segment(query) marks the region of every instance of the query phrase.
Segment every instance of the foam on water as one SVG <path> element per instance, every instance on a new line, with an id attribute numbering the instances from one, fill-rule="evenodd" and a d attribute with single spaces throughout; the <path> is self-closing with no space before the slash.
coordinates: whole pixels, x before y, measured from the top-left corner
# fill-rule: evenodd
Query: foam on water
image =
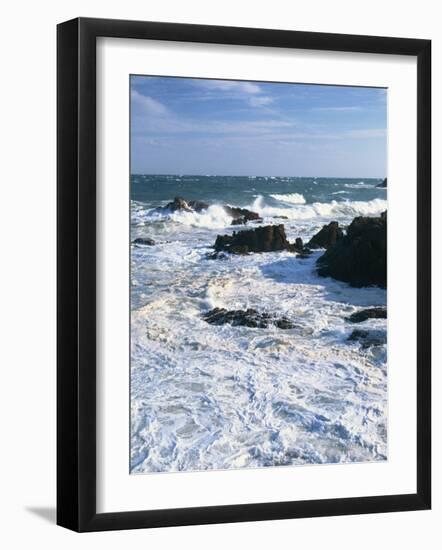
<path id="1" fill-rule="evenodd" d="M 257 197 L 253 203 L 249 205 L 249 208 L 264 217 L 275 217 L 282 216 L 292 220 L 306 220 L 320 218 L 346 219 L 360 215 L 378 215 L 387 208 L 387 201 L 379 198 L 374 199 L 370 201 L 352 201 L 348 200 L 340 201 L 333 200 L 327 203 L 315 202 L 311 204 L 301 204 L 288 208 L 280 208 L 267 205 L 265 199 L 262 195 Z"/>
<path id="2" fill-rule="evenodd" d="M 387 209 L 387 200 L 377 198 L 370 201 L 352 201 L 348 200 L 340 201 L 333 200 L 327 203 L 315 202 L 311 204 L 294 204 L 289 207 L 280 207 L 267 204 L 265 197 L 260 194 L 253 202 L 247 205 L 249 209 L 257 213 L 268 221 L 274 218 L 286 218 L 293 221 L 312 220 L 319 221 L 331 218 L 345 222 L 358 215 L 369 216 L 378 215 Z M 178 211 L 174 212 L 168 211 L 160 211 L 156 208 L 145 210 L 136 209 L 132 217 L 133 223 L 143 225 L 147 222 L 158 222 L 164 220 L 169 220 L 186 226 L 217 229 L 229 226 L 232 220 L 221 204 L 214 204 L 199 212 Z M 273 199 L 276 195 L 270 195 Z"/>
<path id="3" fill-rule="evenodd" d="M 132 247 L 131 330 L 131 472 L 140 473 L 385 460 L 387 453 L 387 383 L 386 344 L 364 349 L 356 342 L 346 342 L 355 327 L 386 333 L 386 319 L 373 319 L 356 326 L 346 320 L 349 315 L 365 307 L 386 305 L 386 291 L 378 288 L 353 289 L 344 283 L 316 276 L 315 263 L 321 251 L 314 252 L 309 259 L 300 259 L 288 252 L 233 256 L 224 260 L 206 259 L 218 233 L 239 229 L 230 227 L 231 219 L 217 202 L 201 213 L 184 212 L 160 213 L 153 208 L 174 198 L 167 195 L 161 203 L 146 204 L 135 200 L 132 204 L 132 236 L 151 236 L 158 242 L 156 246 Z M 289 219 L 283 221 L 290 240 L 299 235 L 308 240 L 326 220 L 337 219 L 349 222 L 356 215 L 376 214 L 386 209 L 386 202 L 379 198 L 368 201 L 335 201 L 277 206 L 278 199 L 259 196 L 249 207 L 274 223 L 271 216 L 285 214 Z M 215 307 L 234 309 L 252 308 L 291 319 L 295 328 L 288 330 L 209 325 L 201 315 Z"/>
<path id="4" fill-rule="evenodd" d="M 270 197 L 280 201 L 292 204 L 303 204 L 307 203 L 303 195 L 298 193 L 292 193 L 288 194 L 271 194 Z"/>

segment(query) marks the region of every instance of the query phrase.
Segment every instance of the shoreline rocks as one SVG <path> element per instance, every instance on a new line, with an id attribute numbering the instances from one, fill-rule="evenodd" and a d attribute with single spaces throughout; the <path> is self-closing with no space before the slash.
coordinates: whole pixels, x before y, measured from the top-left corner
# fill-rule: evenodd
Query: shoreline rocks
<path id="1" fill-rule="evenodd" d="M 346 235 L 342 238 L 338 239 L 334 245 L 328 248 L 326 252 L 317 260 L 317 272 L 319 276 L 329 277 L 346 282 L 355 287 L 376 286 L 386 288 L 387 280 L 387 237 L 386 232 L 387 220 L 386 211 L 379 217 L 356 217 L 348 227 Z"/>
<path id="2" fill-rule="evenodd" d="M 191 212 L 192 211 L 199 212 L 209 207 L 209 204 L 203 202 L 198 200 L 192 200 L 188 201 L 181 197 L 175 197 L 173 201 L 169 203 L 164 207 L 161 207 L 161 210 L 168 210 L 172 212 L 179 211 L 187 211 Z"/>
<path id="3" fill-rule="evenodd" d="M 262 221 L 262 218 L 256 213 L 247 209 L 238 207 L 233 207 L 228 205 L 224 205 L 223 207 L 227 214 L 233 218 L 231 225 L 236 225 L 245 224 L 249 221 Z"/>
<path id="4" fill-rule="evenodd" d="M 378 188 L 387 188 L 387 178 L 383 178 L 385 179 L 380 183 L 375 186 Z"/>
<path id="5" fill-rule="evenodd" d="M 203 318 L 207 323 L 219 326 L 225 324 L 229 324 L 233 326 L 245 326 L 251 328 L 267 328 L 272 325 L 273 325 L 281 329 L 293 329 L 295 326 L 290 320 L 285 317 L 278 318 L 274 317 L 267 313 L 261 313 L 254 309 L 250 308 L 243 310 L 228 310 L 224 308 L 214 308 L 203 315 Z"/>
<path id="6" fill-rule="evenodd" d="M 369 319 L 387 319 L 387 309 L 384 307 L 373 307 L 375 308 L 370 308 L 359 311 L 354 313 L 347 318 L 348 321 L 354 323 L 360 323 L 365 321 Z"/>
<path id="7" fill-rule="evenodd" d="M 350 335 L 347 339 L 348 342 L 356 342 L 361 345 L 362 349 L 366 349 L 373 346 L 383 346 L 386 342 L 386 333 L 382 331 L 370 331 L 358 329 L 354 329 Z"/>
<path id="8" fill-rule="evenodd" d="M 310 240 L 307 245 L 310 249 L 314 249 L 323 248 L 327 249 L 334 245 L 340 239 L 344 238 L 344 233 L 338 222 L 332 220 L 328 225 L 324 225 L 320 231 L 313 236 Z"/>
<path id="9" fill-rule="evenodd" d="M 188 200 L 181 197 L 175 197 L 173 201 L 169 202 L 166 206 L 157 208 L 157 210 L 174 212 L 178 211 L 195 212 L 200 212 L 209 208 L 209 204 L 199 200 Z M 250 221 L 254 221 L 258 222 L 263 220 L 262 219 L 259 214 L 244 208 L 227 205 L 223 205 L 225 212 L 232 217 L 232 221 L 231 225 L 243 225 Z"/>
<path id="10" fill-rule="evenodd" d="M 143 237 L 141 238 L 136 238 L 133 242 L 133 244 L 137 245 L 148 246 L 152 246 L 156 244 L 156 242 L 152 239 L 147 237 Z"/>
<path id="11" fill-rule="evenodd" d="M 287 250 L 291 251 L 295 251 L 295 245 L 289 243 L 286 236 L 284 225 L 271 225 L 235 232 L 231 235 L 218 235 L 214 247 L 216 252 L 224 251 L 234 254 L 247 254 L 253 252 L 266 252 Z"/>

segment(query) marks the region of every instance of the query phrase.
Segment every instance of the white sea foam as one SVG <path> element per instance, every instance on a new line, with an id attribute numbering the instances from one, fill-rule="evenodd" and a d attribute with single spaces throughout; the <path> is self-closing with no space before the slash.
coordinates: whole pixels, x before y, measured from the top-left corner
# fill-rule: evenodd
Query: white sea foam
<path id="1" fill-rule="evenodd" d="M 313 271 L 317 253 L 309 260 L 300 260 L 289 253 L 252 255 L 224 261 L 204 260 L 203 250 L 192 255 L 190 243 L 170 244 L 166 246 L 137 249 L 135 258 L 137 276 L 143 265 L 150 265 L 147 272 L 156 285 L 132 313 L 132 363 L 131 396 L 132 434 L 131 457 L 132 471 L 139 473 L 299 464 L 383 460 L 386 455 L 386 386 L 385 347 L 363 351 L 357 343 L 349 344 L 346 339 L 354 327 L 344 319 L 363 306 L 385 304 L 385 291 L 378 289 L 353 289 L 342 283 L 318 278 Z M 200 316 L 213 306 L 234 309 L 251 307 L 289 317 L 296 323 L 295 329 L 287 330 L 208 325 Z M 385 331 L 385 320 L 371 320 L 369 326 Z M 164 268 L 167 257 L 170 269 Z"/>
<path id="2" fill-rule="evenodd" d="M 281 216 L 286 217 L 291 220 L 305 220 L 319 218 L 333 217 L 338 219 L 343 218 L 348 218 L 360 215 L 378 215 L 387 208 L 387 201 L 382 199 L 374 199 L 370 201 L 333 201 L 325 203 L 317 202 L 311 204 L 295 205 L 289 208 L 272 207 L 267 205 L 263 196 L 258 196 L 253 203 L 247 207 L 265 217 L 274 217 Z"/>
<path id="3" fill-rule="evenodd" d="M 264 196 L 260 195 L 246 207 L 269 221 L 274 218 L 282 217 L 295 221 L 320 221 L 330 217 L 346 222 L 359 215 L 370 216 L 378 215 L 387 209 L 387 201 L 379 198 L 368 201 L 338 201 L 334 200 L 326 203 L 317 202 L 309 204 L 295 204 L 285 207 L 269 206 L 266 202 Z M 167 220 L 190 227 L 218 229 L 230 226 L 232 219 L 221 204 L 215 204 L 200 212 L 180 211 L 173 212 L 169 211 L 160 211 L 156 209 L 133 209 L 132 220 L 135 224 L 143 225 L 147 222 Z"/>
<path id="4" fill-rule="evenodd" d="M 161 211 L 156 208 L 141 212 L 137 212 L 131 217 L 135 223 L 168 220 L 191 227 L 201 227 L 219 229 L 231 224 L 232 218 L 220 204 L 209 205 L 208 208 L 199 212 L 181 210 L 173 212 L 167 210 Z"/>
<path id="5" fill-rule="evenodd" d="M 362 181 L 361 181 L 357 183 L 345 184 L 342 185 L 345 187 L 351 189 L 371 189 L 375 187 L 375 185 L 366 183 Z"/>
<path id="6" fill-rule="evenodd" d="M 269 196 L 275 199 L 286 203 L 297 204 L 303 204 L 307 203 L 303 195 L 298 193 L 292 193 L 288 194 L 272 194 Z"/>
<path id="7" fill-rule="evenodd" d="M 201 212 L 166 212 L 136 201 L 132 203 L 132 236 L 151 236 L 158 245 L 132 248 L 131 325 L 131 472 L 141 473 L 342 462 L 381 461 L 387 457 L 387 383 L 386 344 L 364 349 L 356 342 L 346 341 L 354 328 L 362 328 L 386 333 L 386 319 L 371 319 L 359 326 L 348 322 L 346 317 L 365 307 L 386 305 L 386 291 L 378 288 L 353 289 L 344 283 L 316 276 L 315 261 L 322 252 L 316 251 L 307 259 L 300 259 L 288 252 L 256 254 L 211 260 L 206 257 L 219 233 L 239 229 L 231 226 L 231 218 L 218 203 Z M 388 207 L 386 200 L 317 202 L 312 204 L 281 203 L 281 208 L 269 206 L 263 196 L 259 196 L 247 207 L 265 217 L 265 223 L 278 223 L 273 216 L 287 216 L 283 223 L 290 241 L 299 236 L 306 240 L 324 224 L 334 218 L 345 224 L 358 215 L 377 215 Z M 203 313 L 215 307 L 230 309 L 252 308 L 291 320 L 296 327 L 288 330 L 209 325 L 202 319 Z"/>

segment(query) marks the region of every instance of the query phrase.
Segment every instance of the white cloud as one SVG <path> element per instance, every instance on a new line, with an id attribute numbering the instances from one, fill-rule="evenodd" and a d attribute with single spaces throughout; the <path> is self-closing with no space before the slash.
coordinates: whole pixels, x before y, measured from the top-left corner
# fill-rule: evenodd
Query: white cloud
<path id="1" fill-rule="evenodd" d="M 140 93 L 133 89 L 131 93 L 131 98 L 134 104 L 136 104 L 143 108 L 148 114 L 152 115 L 164 115 L 169 113 L 168 109 L 160 102 L 154 99 L 149 96 L 144 95 Z"/>
<path id="2" fill-rule="evenodd" d="M 265 106 L 270 104 L 273 102 L 273 98 L 272 98 L 268 96 L 253 96 L 249 98 L 249 102 L 251 106 L 256 107 Z"/>
<path id="3" fill-rule="evenodd" d="M 235 91 L 242 92 L 248 94 L 257 94 L 261 93 L 261 88 L 256 84 L 252 82 L 248 82 L 224 80 L 202 80 L 197 83 L 204 88 L 210 90 Z"/>
<path id="4" fill-rule="evenodd" d="M 359 130 L 350 130 L 347 135 L 350 137 L 359 138 L 372 138 L 385 137 L 386 135 L 386 129 L 361 129 Z"/>
<path id="5" fill-rule="evenodd" d="M 361 111 L 362 109 L 361 107 L 357 106 L 331 106 L 329 107 L 317 107 L 312 109 L 315 111 L 320 111 L 339 112 L 352 112 Z"/>

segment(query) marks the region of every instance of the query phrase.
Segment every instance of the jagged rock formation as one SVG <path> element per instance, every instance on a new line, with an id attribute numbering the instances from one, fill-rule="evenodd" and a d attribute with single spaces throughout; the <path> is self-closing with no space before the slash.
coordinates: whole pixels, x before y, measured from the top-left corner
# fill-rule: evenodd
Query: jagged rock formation
<path id="1" fill-rule="evenodd" d="M 379 217 L 358 217 L 354 219 L 348 228 L 345 236 L 341 238 L 332 246 L 317 260 L 317 271 L 320 276 L 331 277 L 346 282 L 355 287 L 359 287 L 375 285 L 385 288 L 387 283 L 387 220 L 386 211 Z"/>

